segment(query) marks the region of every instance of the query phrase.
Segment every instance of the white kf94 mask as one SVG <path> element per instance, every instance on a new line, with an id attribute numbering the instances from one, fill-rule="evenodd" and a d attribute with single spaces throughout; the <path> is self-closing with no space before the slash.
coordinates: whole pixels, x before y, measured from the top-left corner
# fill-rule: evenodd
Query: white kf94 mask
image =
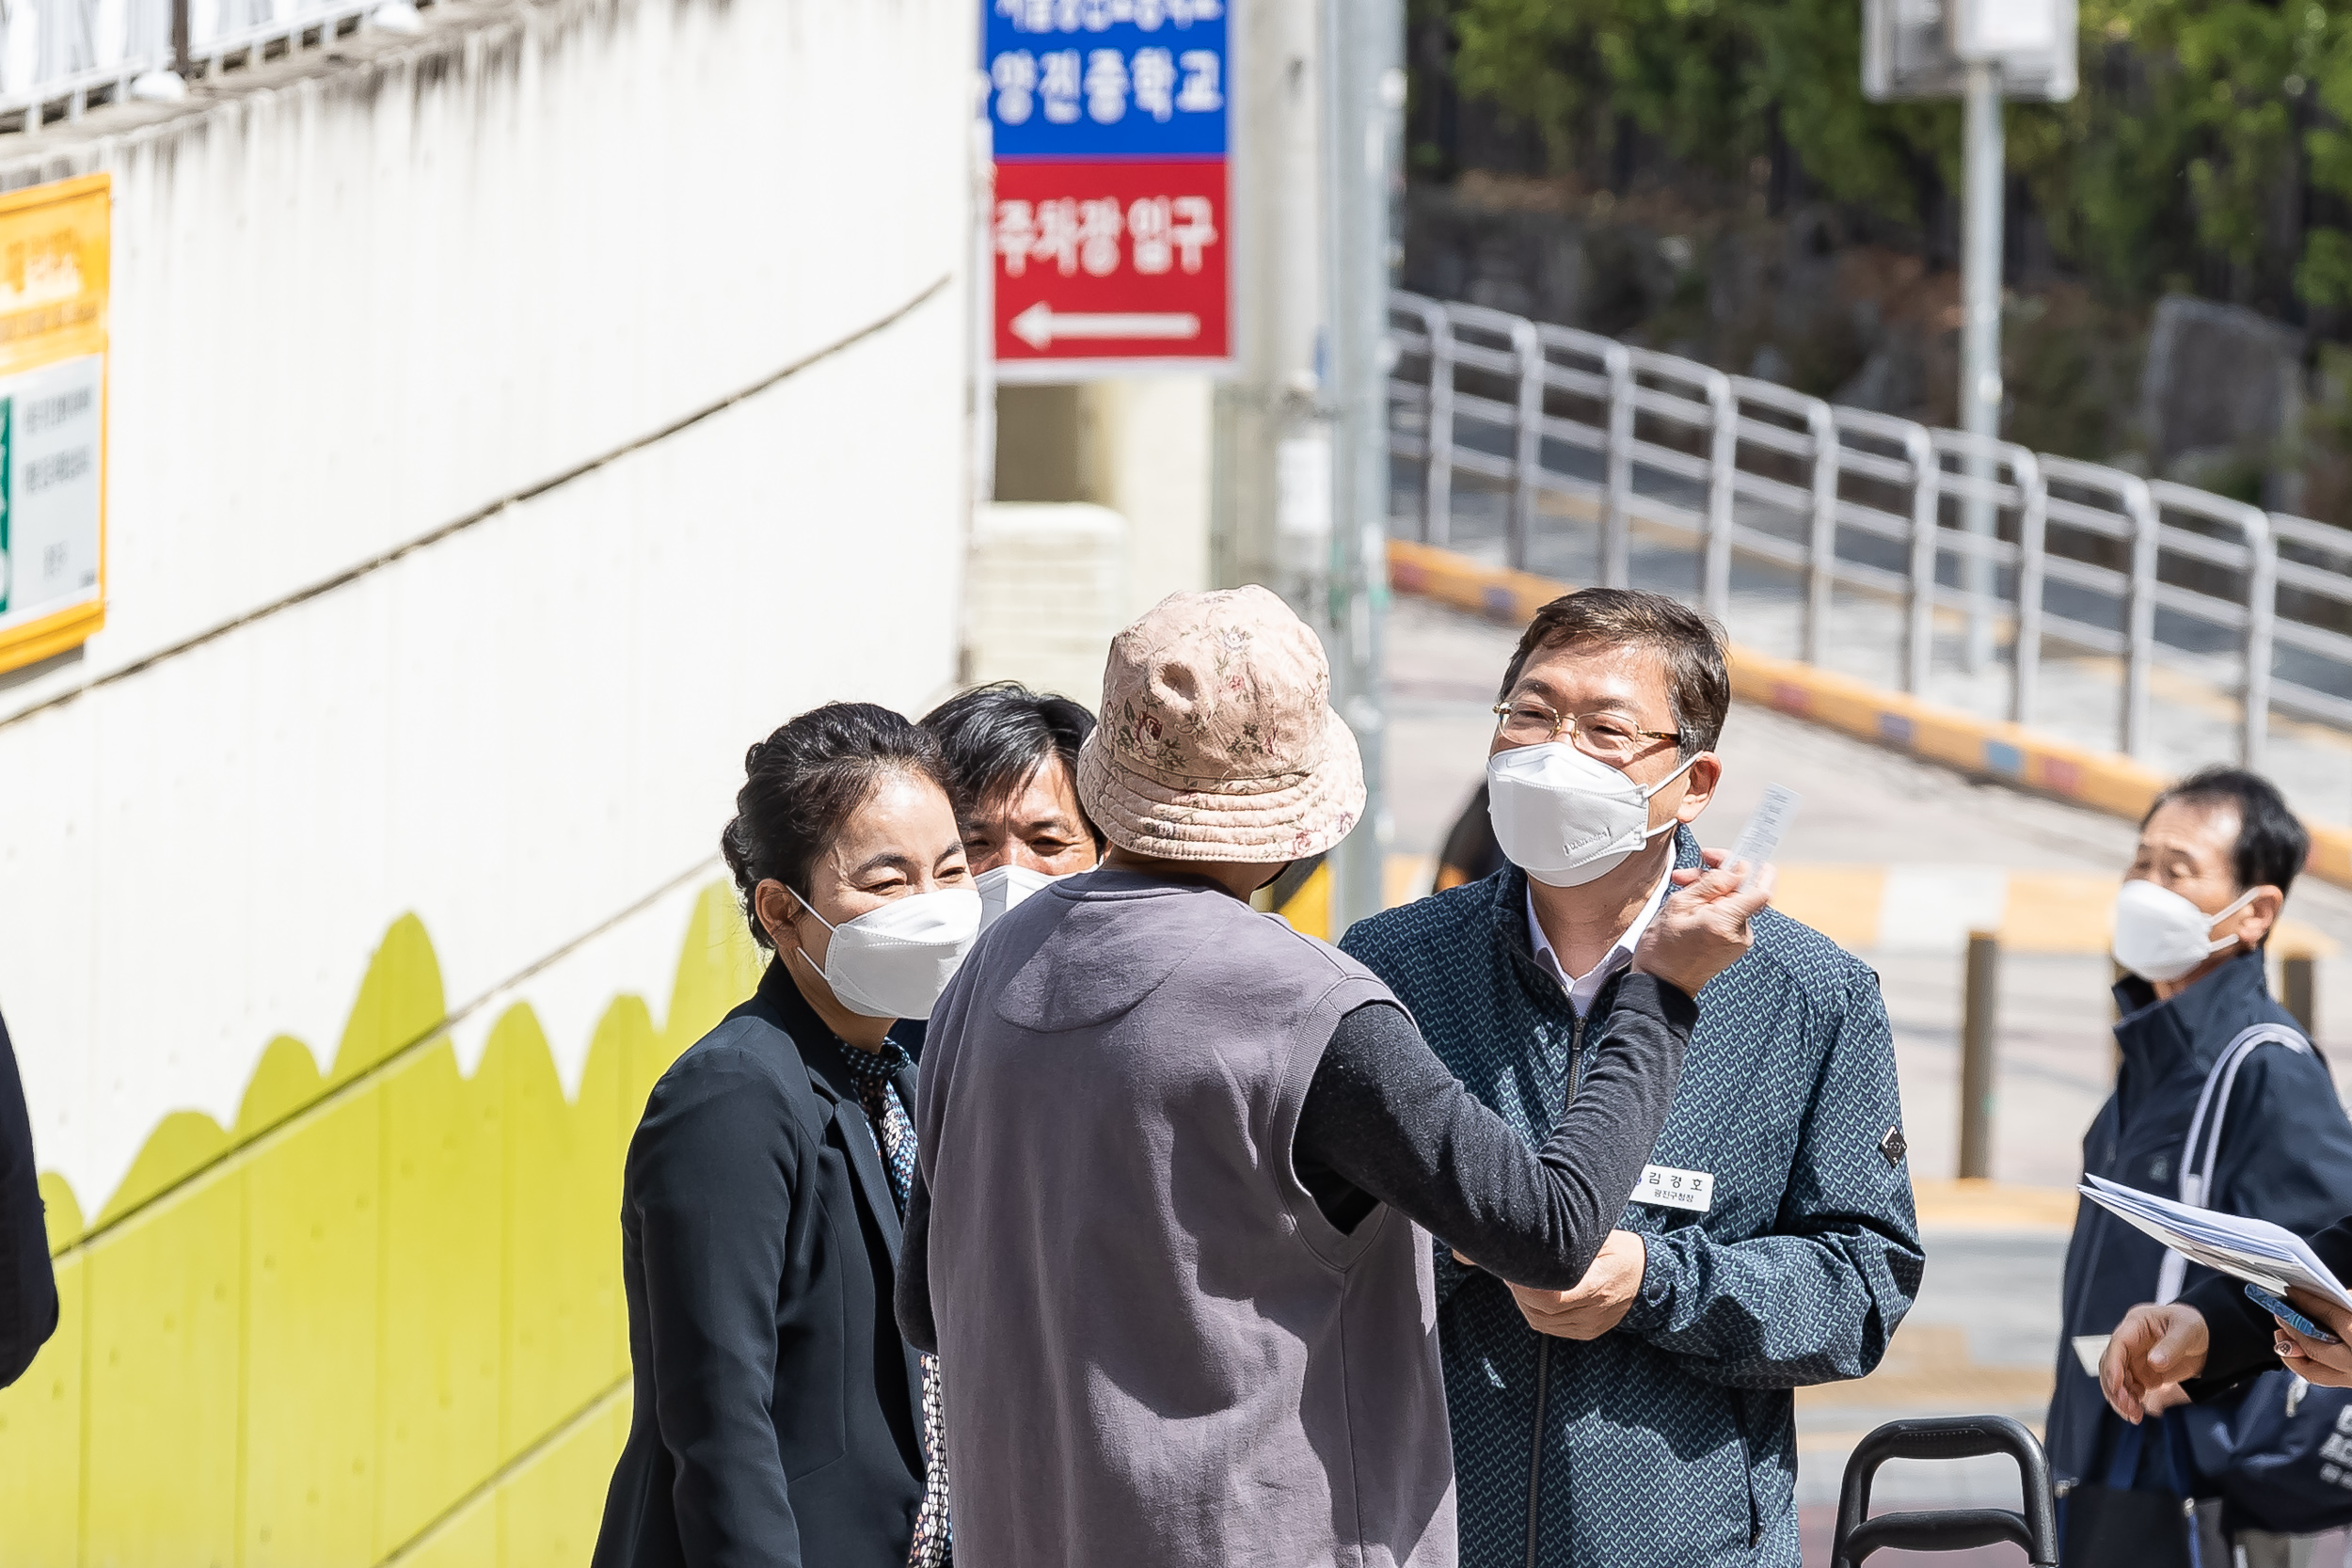
<path id="1" fill-rule="evenodd" d="M 1585 754 L 1569 742 L 1555 741 L 1496 752 L 1487 763 L 1490 819 L 1502 853 L 1534 879 L 1555 887 L 1581 886 L 1613 871 L 1653 838 L 1677 825 L 1648 826 L 1648 800 L 1692 766 L 1695 753 L 1658 784 L 1645 788 L 1619 770 Z"/>
<path id="2" fill-rule="evenodd" d="M 832 934 L 821 975 L 844 1007 L 866 1017 L 926 1020 L 977 935 L 981 917 L 981 895 L 968 887 L 905 895 L 834 927 L 803 899 L 803 904 Z M 815 969 L 805 950 L 800 950 L 801 960 Z"/>
<path id="3" fill-rule="evenodd" d="M 2216 914 L 2207 915 L 2186 897 L 2145 879 L 2123 881 L 2113 903 L 2111 950 L 2117 963 L 2150 982 L 2171 982 L 2192 972 L 2209 957 L 2234 944 L 2235 938 L 2212 939 L 2211 927 L 2244 909 L 2260 890 L 2250 889 Z"/>
<path id="4" fill-rule="evenodd" d="M 975 886 L 982 901 L 978 930 L 983 932 L 1037 891 L 1062 878 L 1042 873 L 1025 866 L 1008 864 L 992 868 L 975 878 Z"/>

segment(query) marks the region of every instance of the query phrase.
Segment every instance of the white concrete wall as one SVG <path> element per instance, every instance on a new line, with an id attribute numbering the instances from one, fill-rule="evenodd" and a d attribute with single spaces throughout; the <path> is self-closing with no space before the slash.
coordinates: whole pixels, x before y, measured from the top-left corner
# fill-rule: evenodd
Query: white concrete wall
<path id="1" fill-rule="evenodd" d="M 0 187 L 106 168 L 115 174 L 107 626 L 85 652 L 0 684 L 0 996 L 27 1079 L 39 1154 L 94 1215 L 164 1114 L 193 1107 L 228 1122 L 262 1049 L 281 1032 L 330 1055 L 374 942 L 403 911 L 424 920 L 453 1006 L 491 992 L 712 858 L 747 743 L 814 701 L 857 695 L 914 708 L 954 677 L 967 463 L 969 0 L 561 0 L 433 8 L 421 39 L 342 41 L 343 64 L 303 55 L 180 107 L 111 109 L 0 166 Z M 665 1006 L 693 879 L 525 984 L 569 1083 L 596 1012 L 617 991 Z M 381 557 L 850 339 L 855 341 L 723 413 L 389 562 Z M 288 608 L 286 598 L 358 567 L 361 575 Z"/>

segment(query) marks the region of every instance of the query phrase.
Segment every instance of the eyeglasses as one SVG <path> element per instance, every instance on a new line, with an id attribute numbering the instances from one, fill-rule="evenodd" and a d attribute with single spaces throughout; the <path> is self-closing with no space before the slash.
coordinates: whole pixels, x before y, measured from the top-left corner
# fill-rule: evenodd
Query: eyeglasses
<path id="1" fill-rule="evenodd" d="M 1564 717 L 1540 701 L 1523 697 L 1493 705 L 1501 737 L 1513 747 L 1533 746 L 1558 740 L 1565 733 L 1577 749 L 1597 760 L 1616 767 L 1629 762 L 1645 749 L 1644 740 L 1680 742 L 1680 732 L 1660 732 L 1637 728 L 1621 717 L 1609 713 Z"/>

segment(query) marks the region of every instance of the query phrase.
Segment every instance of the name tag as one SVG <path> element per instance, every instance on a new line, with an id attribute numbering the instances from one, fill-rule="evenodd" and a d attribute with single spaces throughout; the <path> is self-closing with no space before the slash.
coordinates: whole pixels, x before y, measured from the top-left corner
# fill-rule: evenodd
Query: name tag
<path id="1" fill-rule="evenodd" d="M 1691 1212 L 1705 1212 L 1710 1210 L 1714 1178 L 1710 1173 L 1677 1169 L 1650 1164 L 1645 1166 L 1631 1196 L 1631 1201 Z"/>

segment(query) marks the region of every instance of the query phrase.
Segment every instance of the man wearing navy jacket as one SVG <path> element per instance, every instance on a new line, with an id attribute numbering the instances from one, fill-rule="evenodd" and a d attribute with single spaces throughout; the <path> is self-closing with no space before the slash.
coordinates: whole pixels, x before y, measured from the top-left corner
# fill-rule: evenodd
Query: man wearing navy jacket
<path id="1" fill-rule="evenodd" d="M 2120 1064 L 2116 1089 L 2084 1139 L 2085 1171 L 2148 1193 L 2311 1233 L 2352 1209 L 2352 1125 L 2338 1101 L 2328 1067 L 2265 988 L 2263 949 L 2308 852 L 2309 837 L 2273 784 L 2244 769 L 2215 767 L 2172 785 L 2150 810 L 2114 914 L 2114 954 L 2129 974 L 2116 988 Z M 2244 1301 L 2239 1283 L 2177 1259 L 2121 1218 L 2086 1200 L 2081 1206 L 2066 1265 L 2063 1319 L 2046 1439 L 2053 1476 L 2064 1495 L 2083 1486 L 2169 1495 L 2177 1484 L 2163 1440 L 2138 1434 L 2108 1409 L 2074 1342 L 2116 1332 L 2137 1303 L 2220 1304 L 2222 1329 L 2234 1342 L 2251 1323 L 2255 1359 L 2269 1362 L 2268 1319 Z M 2124 1529 L 2101 1512 L 2110 1505 L 2080 1493 L 2070 1507 L 2068 1568 L 2136 1561 Z M 2229 1377 L 2190 1390 L 2154 1386 L 2132 1403 L 2130 1424 L 2201 1394 L 2217 1398 Z M 2236 1530 L 2237 1562 L 2288 1561 L 2283 1539 L 2248 1528 Z M 2238 1370 L 2236 1351 L 2216 1366 Z"/>
<path id="2" fill-rule="evenodd" d="M 1672 1108 L 1639 1187 L 1581 1283 L 1567 1291 L 1528 1290 L 1457 1261 L 1440 1238 L 1438 1323 L 1456 1465 L 1462 1568 L 1797 1568 L 1793 1388 L 1869 1373 L 1915 1297 L 1922 1272 L 1888 1024 L 1873 972 L 1818 932 L 1768 909 L 1753 919 L 1754 948 L 1708 985 Z M 1616 1010 L 1631 954 L 1680 868 L 1702 863 L 1691 831 L 1722 772 L 1714 749 L 1731 698 L 1720 631 L 1703 616 L 1658 594 L 1590 588 L 1548 604 L 1531 623 L 1502 680 L 1486 792 L 1505 865 L 1489 876 L 1356 924 L 1341 944 L 1404 1001 L 1441 1062 L 1531 1144 L 1540 1144 L 1579 1094 L 1592 1045 Z"/>
<path id="3" fill-rule="evenodd" d="M 21 1378 L 56 1326 L 58 1311 L 26 1106 L 5 1021 L 0 1021 L 0 1388 Z"/>

